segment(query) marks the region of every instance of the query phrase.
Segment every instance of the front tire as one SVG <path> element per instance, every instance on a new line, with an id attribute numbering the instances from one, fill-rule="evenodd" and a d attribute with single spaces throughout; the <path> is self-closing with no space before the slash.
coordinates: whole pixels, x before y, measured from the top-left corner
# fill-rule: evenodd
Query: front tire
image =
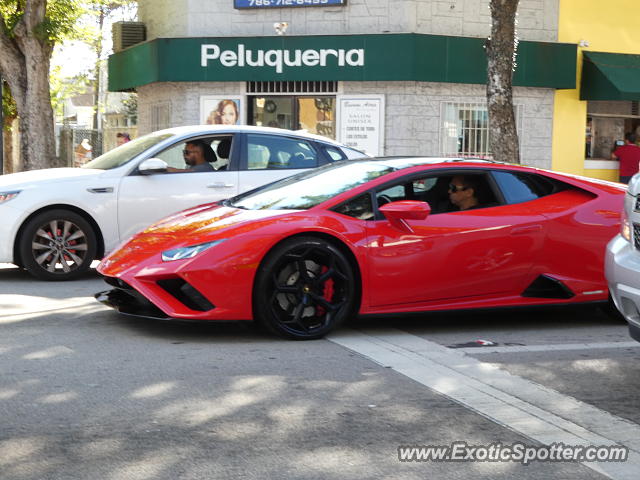
<path id="1" fill-rule="evenodd" d="M 41 213 L 30 220 L 26 225 L 19 241 L 20 256 L 25 269 L 34 277 L 44 280 L 70 280 L 78 277 L 87 271 L 96 255 L 97 247 L 96 235 L 92 227 L 82 216 L 67 210 L 57 209 Z"/>
<path id="2" fill-rule="evenodd" d="M 350 316 L 355 304 L 356 289 L 353 269 L 344 254 L 330 242 L 314 237 L 296 237 L 282 243 L 269 253 L 258 270 L 253 297 L 254 318 L 273 333 L 289 339 L 306 340 L 321 338 L 339 325 Z"/>

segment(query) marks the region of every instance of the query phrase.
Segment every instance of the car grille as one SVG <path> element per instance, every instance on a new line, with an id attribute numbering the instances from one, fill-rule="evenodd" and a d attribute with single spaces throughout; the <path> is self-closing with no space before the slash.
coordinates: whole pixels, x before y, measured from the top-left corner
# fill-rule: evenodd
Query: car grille
<path id="1" fill-rule="evenodd" d="M 640 224 L 636 223 L 633 223 L 633 235 L 634 245 L 636 249 L 640 250 Z"/>

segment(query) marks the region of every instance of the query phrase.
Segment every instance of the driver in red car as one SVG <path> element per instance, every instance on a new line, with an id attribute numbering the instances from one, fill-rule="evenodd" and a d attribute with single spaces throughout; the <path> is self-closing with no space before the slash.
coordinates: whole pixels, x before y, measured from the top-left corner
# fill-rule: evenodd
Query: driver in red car
<path id="1" fill-rule="evenodd" d="M 469 176 L 454 176 L 451 181 L 448 192 L 450 202 L 455 206 L 454 210 L 465 210 L 477 208 L 480 206 L 476 193 L 478 189 L 477 183 L 473 177 Z"/>

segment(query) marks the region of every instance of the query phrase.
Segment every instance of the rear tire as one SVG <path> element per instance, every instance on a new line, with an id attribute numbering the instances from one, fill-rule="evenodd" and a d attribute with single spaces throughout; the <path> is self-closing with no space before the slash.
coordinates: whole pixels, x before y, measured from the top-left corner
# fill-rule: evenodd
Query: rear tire
<path id="1" fill-rule="evenodd" d="M 89 268 L 96 255 L 97 247 L 96 235 L 90 224 L 79 214 L 63 209 L 57 209 L 44 212 L 29 220 L 24 229 L 19 241 L 20 259 L 25 269 L 36 278 L 44 280 L 70 280 L 78 277 L 86 272 Z"/>
<path id="2" fill-rule="evenodd" d="M 315 237 L 295 237 L 282 243 L 269 253 L 258 270 L 253 297 L 253 309 L 255 319 L 273 333 L 289 339 L 306 340 L 321 338 L 339 325 L 352 314 L 356 298 L 355 277 L 352 267 L 343 253 L 331 243 Z"/>

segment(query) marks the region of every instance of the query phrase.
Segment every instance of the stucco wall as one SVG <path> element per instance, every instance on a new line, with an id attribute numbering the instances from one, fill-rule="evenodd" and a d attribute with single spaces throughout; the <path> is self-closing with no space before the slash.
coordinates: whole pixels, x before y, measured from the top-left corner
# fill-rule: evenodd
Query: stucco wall
<path id="1" fill-rule="evenodd" d="M 640 11 L 637 0 L 616 0 L 616 2 L 607 2 L 600 0 L 562 0 L 560 4 L 558 32 L 558 41 L 570 43 L 582 43 L 583 47 L 579 48 L 577 85 L 580 86 L 582 70 L 582 51 L 587 50 L 631 54 L 640 54 Z M 554 111 L 553 169 L 570 173 L 594 175 L 585 168 L 585 134 L 587 118 L 587 102 L 580 100 L 580 93 L 578 89 L 558 91 Z"/>
<path id="2" fill-rule="evenodd" d="M 274 35 L 273 22 L 289 21 L 287 35 L 396 33 L 403 32 L 482 37 L 487 36 L 490 29 L 490 14 L 487 0 L 349 0 L 345 7 L 314 7 L 255 10 L 234 10 L 232 0 L 139 0 L 140 19 L 147 25 L 149 39 L 160 37 L 250 36 Z M 413 82 L 340 82 L 341 94 L 384 94 L 386 103 L 385 128 L 385 155 L 440 155 L 441 102 L 486 102 L 485 86 L 479 85 Z M 141 134 L 153 129 L 151 112 L 154 106 L 166 106 L 170 111 L 171 126 L 199 124 L 199 100 L 201 95 L 242 95 L 245 87 L 243 82 L 205 82 L 199 83 L 156 83 L 139 88 L 139 122 Z M 550 89 L 514 88 L 514 100 L 521 108 L 521 143 L 523 163 L 547 168 L 551 167 L 552 117 L 555 92 Z M 557 41 L 558 0 L 521 0 L 518 18 L 518 31 L 520 39 L 538 41 Z"/>
<path id="3" fill-rule="evenodd" d="M 487 0 L 349 0 L 344 7 L 308 7 L 235 10 L 232 0 L 139 0 L 139 18 L 146 24 L 148 39 L 159 37 L 245 36 L 274 35 L 273 22 L 289 22 L 288 35 L 385 33 L 390 32 L 399 33 L 403 32 L 461 36 L 486 37 L 490 30 L 490 14 Z M 518 13 L 518 34 L 521 39 L 540 41 L 557 41 L 558 0 L 521 0 Z"/>
<path id="4" fill-rule="evenodd" d="M 486 100 L 484 86 L 441 83 L 403 82 L 340 82 L 340 94 L 385 94 L 385 155 L 416 155 L 437 156 L 441 154 L 440 147 L 441 103 L 445 102 L 482 103 Z M 151 110 L 154 105 L 170 105 L 171 126 L 199 124 L 200 95 L 240 95 L 244 93 L 244 82 L 210 82 L 205 83 L 173 83 L 153 84 L 139 88 L 139 127 L 141 135 L 154 129 L 151 123 Z M 551 168 L 551 141 L 553 102 L 554 92 L 548 89 L 516 88 L 514 92 L 514 102 L 521 110 L 520 134 L 522 163 L 543 168 Z"/>

